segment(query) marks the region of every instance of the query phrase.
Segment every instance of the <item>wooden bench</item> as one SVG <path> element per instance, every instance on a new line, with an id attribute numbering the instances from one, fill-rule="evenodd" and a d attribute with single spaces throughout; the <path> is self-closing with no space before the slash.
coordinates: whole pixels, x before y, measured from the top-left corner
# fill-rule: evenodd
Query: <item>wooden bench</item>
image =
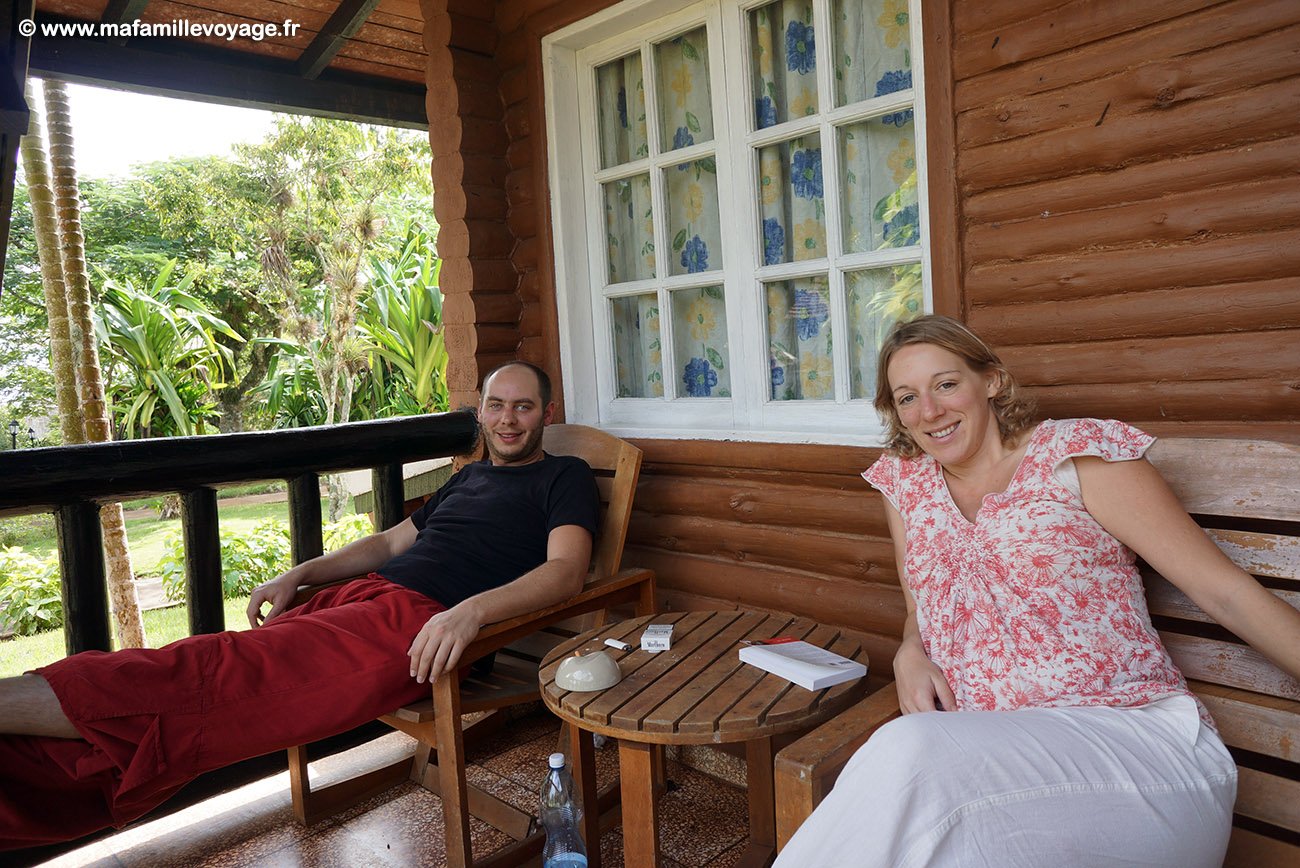
<path id="1" fill-rule="evenodd" d="M 1300 684 L 1218 625 L 1166 580 L 1141 564 L 1152 618 L 1169 652 L 1213 716 L 1239 767 L 1239 784 L 1231 841 L 1225 865 L 1234 868 L 1280 868 L 1300 865 Z M 1281 443 L 1234 440 L 1174 438 L 1159 440 L 1147 454 L 1183 504 L 1232 559 L 1300 610 L 1300 447 Z M 844 764 L 878 727 L 900 714 L 893 683 L 779 752 L 775 764 L 779 846 L 783 846 L 831 788 Z M 889 667 L 889 661 L 876 661 L 876 668 Z"/>

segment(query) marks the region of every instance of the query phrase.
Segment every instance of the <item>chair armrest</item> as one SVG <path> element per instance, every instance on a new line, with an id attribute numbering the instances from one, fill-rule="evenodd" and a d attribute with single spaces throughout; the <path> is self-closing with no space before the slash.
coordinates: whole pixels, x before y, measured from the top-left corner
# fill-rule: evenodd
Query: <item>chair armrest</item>
<path id="1" fill-rule="evenodd" d="M 291 604 L 291 608 L 304 604 L 323 590 L 351 582 L 364 576 L 356 576 L 313 585 L 302 585 L 297 588 L 294 599 Z"/>
<path id="2" fill-rule="evenodd" d="M 895 684 L 890 683 L 789 745 L 776 755 L 774 766 L 778 848 L 782 848 L 830 790 L 840 772 L 856 750 L 863 745 L 877 728 L 901 714 Z"/>

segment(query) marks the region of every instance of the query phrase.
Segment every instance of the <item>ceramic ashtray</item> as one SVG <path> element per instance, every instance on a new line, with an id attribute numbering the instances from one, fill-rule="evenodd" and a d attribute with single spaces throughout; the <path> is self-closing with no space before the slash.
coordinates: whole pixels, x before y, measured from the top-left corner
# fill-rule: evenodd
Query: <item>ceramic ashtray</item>
<path id="1" fill-rule="evenodd" d="M 621 672 L 617 662 L 602 649 L 584 655 L 580 654 L 566 658 L 560 663 L 555 676 L 555 684 L 564 691 L 585 692 L 607 689 L 621 681 Z"/>

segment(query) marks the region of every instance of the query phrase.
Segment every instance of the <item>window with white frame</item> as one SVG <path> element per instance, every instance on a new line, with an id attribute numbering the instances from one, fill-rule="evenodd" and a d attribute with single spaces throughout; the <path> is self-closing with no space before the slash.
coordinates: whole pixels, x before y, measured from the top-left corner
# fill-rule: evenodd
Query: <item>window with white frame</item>
<path id="1" fill-rule="evenodd" d="M 912 49 L 921 43 L 906 0 L 777 0 L 773 2 L 628 0 L 544 40 L 553 219 L 567 417 L 634 435 L 874 442 L 880 428 L 872 406 L 878 343 L 894 320 L 921 312 L 928 305 L 919 65 Z"/>

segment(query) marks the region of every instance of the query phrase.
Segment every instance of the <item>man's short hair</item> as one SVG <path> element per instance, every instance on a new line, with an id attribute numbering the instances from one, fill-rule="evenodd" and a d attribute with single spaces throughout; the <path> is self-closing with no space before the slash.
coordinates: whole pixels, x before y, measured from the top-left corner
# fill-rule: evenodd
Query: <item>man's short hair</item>
<path id="1" fill-rule="evenodd" d="M 522 360 L 513 360 L 504 363 L 491 370 L 483 379 L 483 386 L 485 390 L 489 380 L 497 373 L 507 368 L 517 366 L 523 367 L 531 371 L 536 377 L 539 387 L 539 392 L 543 408 L 552 402 L 552 384 L 549 375 L 540 367 L 530 362 Z"/>

